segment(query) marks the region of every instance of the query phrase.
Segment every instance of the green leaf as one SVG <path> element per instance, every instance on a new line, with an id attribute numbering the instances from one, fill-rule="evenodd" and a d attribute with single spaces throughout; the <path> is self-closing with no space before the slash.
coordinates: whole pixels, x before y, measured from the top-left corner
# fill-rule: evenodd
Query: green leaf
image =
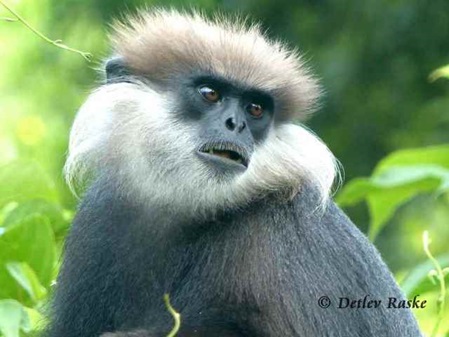
<path id="1" fill-rule="evenodd" d="M 51 179 L 46 174 L 39 165 L 33 162 L 25 161 L 17 161 L 1 166 L 0 167 L 0 208 L 2 208 L 8 203 L 13 201 L 20 202 L 27 200 L 40 198 L 50 201 L 57 201 L 57 194 L 55 185 Z"/>
<path id="2" fill-rule="evenodd" d="M 367 201 L 371 219 L 369 231 L 370 238 L 374 239 L 380 231 L 391 218 L 399 207 L 418 194 L 429 191 L 437 191 L 447 182 L 449 182 L 449 170 L 444 169 L 436 166 L 426 165 L 417 165 L 411 166 L 397 167 L 393 166 L 386 169 L 380 174 L 371 178 L 372 184 L 378 188 L 367 196 Z"/>
<path id="3" fill-rule="evenodd" d="M 37 278 L 44 287 L 48 288 L 52 279 L 55 257 L 55 242 L 53 233 L 47 219 L 41 216 L 33 216 L 20 223 L 6 228 L 4 233 L 0 237 L 0 285 L 0 298 L 13 298 L 23 302 L 24 298 L 29 298 L 23 289 L 10 274 L 7 269 L 7 264 L 12 262 L 27 263 L 31 269 L 35 271 Z"/>
<path id="4" fill-rule="evenodd" d="M 27 319 L 23 321 L 22 327 L 21 327 L 23 331 L 27 332 L 39 330 L 46 326 L 46 317 L 43 316 L 40 312 L 35 309 L 26 307 L 24 307 L 25 312 L 26 311 L 27 315 Z"/>
<path id="5" fill-rule="evenodd" d="M 350 206 L 364 200 L 367 202 L 371 220 L 369 232 L 370 239 L 374 239 L 394 214 L 399 207 L 418 194 L 433 191 L 440 193 L 449 190 L 449 145 L 442 145 L 419 149 L 413 149 L 397 151 L 384 159 L 379 163 L 371 177 L 367 178 L 357 178 L 348 183 L 337 196 L 336 200 L 340 206 Z"/>
<path id="6" fill-rule="evenodd" d="M 401 150 L 394 152 L 383 159 L 379 162 L 374 171 L 373 175 L 377 175 L 388 168 L 394 166 L 426 165 L 430 165 L 439 166 L 443 168 L 449 169 L 449 145 L 439 145 L 435 146 L 429 146 L 429 147 Z"/>
<path id="7" fill-rule="evenodd" d="M 3 206 L 0 210 L 0 226 L 6 227 L 4 223 L 4 221 L 11 213 L 16 207 L 17 209 L 18 203 L 16 202 L 10 202 Z"/>
<path id="8" fill-rule="evenodd" d="M 370 192 L 377 190 L 377 187 L 371 182 L 369 178 L 356 178 L 351 181 L 347 184 L 344 187 L 338 194 L 336 198 L 336 202 L 342 207 L 346 206 L 350 206 L 355 204 L 363 200 L 368 196 Z"/>
<path id="9" fill-rule="evenodd" d="M 397 209 L 414 196 L 423 191 L 425 191 L 429 183 L 427 180 L 416 184 L 405 186 L 401 186 L 382 191 L 372 194 L 367 198 L 367 202 L 370 215 L 369 237 L 373 241 L 378 234 L 392 217 Z M 431 190 L 431 186 L 426 190 Z"/>
<path id="10" fill-rule="evenodd" d="M 45 288 L 40 283 L 35 273 L 27 263 L 23 262 L 24 263 L 11 262 L 6 265 L 7 269 L 12 277 L 16 280 L 29 295 L 34 302 L 36 302 L 42 299 L 46 296 L 47 292 Z"/>
<path id="11" fill-rule="evenodd" d="M 40 199 L 26 201 L 20 204 L 12 210 L 6 215 L 3 223 L 3 227 L 7 227 L 13 225 L 22 221 L 28 217 L 38 215 L 44 216 L 49 222 L 55 233 L 59 232 L 65 229 L 69 226 L 69 222 L 65 219 L 64 215 L 64 211 L 58 204 L 44 200 Z"/>
<path id="12" fill-rule="evenodd" d="M 18 302 L 14 300 L 0 300 L 0 331 L 4 337 L 19 337 L 19 331 L 22 325 L 27 318 L 27 314 L 24 310 L 22 305 Z"/>
<path id="13" fill-rule="evenodd" d="M 355 179 L 348 184 L 337 197 L 337 202 L 342 206 L 349 206 L 366 199 L 371 218 L 369 236 L 373 239 L 379 232 L 400 206 L 417 194 L 428 191 L 437 190 L 449 182 L 449 171 L 438 167 L 428 166 L 407 166 L 403 167 L 392 167 L 383 171 L 380 175 L 369 178 L 361 178 Z"/>
<path id="14" fill-rule="evenodd" d="M 373 178 L 372 178 L 375 184 L 380 187 L 394 187 L 409 184 L 428 179 L 434 178 L 436 184 L 437 183 L 442 184 L 449 181 L 449 170 L 436 165 L 417 165 L 389 166 L 379 173 L 374 174 Z"/>

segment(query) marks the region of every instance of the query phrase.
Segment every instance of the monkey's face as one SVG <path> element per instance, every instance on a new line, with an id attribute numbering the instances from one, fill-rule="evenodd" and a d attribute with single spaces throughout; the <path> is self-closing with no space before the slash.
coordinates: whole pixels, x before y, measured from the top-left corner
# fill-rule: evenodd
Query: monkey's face
<path id="1" fill-rule="evenodd" d="M 243 174 L 248 168 L 256 146 L 265 140 L 273 122 L 275 110 L 273 98 L 270 94 L 254 88 L 248 88 L 238 83 L 233 83 L 217 76 L 204 75 L 190 77 L 186 80 L 176 81 L 170 85 L 172 92 L 172 98 L 175 103 L 174 115 L 177 120 L 191 126 L 195 133 L 195 154 L 219 180 L 222 175 L 230 177 L 235 174 Z"/>
<path id="2" fill-rule="evenodd" d="M 113 180 L 124 193 L 139 202 L 155 204 L 189 216 L 207 215 L 220 209 L 239 207 L 270 193 L 295 194 L 306 179 L 318 187 L 324 198 L 328 193 L 335 175 L 334 158 L 325 145 L 303 127 L 291 123 L 292 116 L 303 116 L 313 105 L 318 92 L 316 82 L 308 73 L 300 59 L 277 42 L 270 42 L 254 27 L 235 26 L 229 23 L 211 23 L 198 16 L 181 16 L 175 13 L 161 12 L 133 21 L 129 29 L 119 25 L 115 43 L 117 56 L 106 63 L 106 84 L 95 91 L 79 111 L 72 130 L 66 170 L 67 179 L 71 185 L 91 177 L 104 176 Z"/>

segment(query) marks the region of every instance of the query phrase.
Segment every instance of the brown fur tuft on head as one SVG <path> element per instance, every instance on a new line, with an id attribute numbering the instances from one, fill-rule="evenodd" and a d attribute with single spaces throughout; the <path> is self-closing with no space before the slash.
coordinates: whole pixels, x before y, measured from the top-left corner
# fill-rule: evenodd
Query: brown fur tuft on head
<path id="1" fill-rule="evenodd" d="M 131 71 L 146 77 L 151 81 L 162 83 L 176 75 L 185 74 L 209 74 L 233 81 L 247 87 L 263 90 L 273 95 L 281 118 L 303 118 L 315 108 L 320 91 L 317 81 L 312 77 L 297 52 L 288 48 L 279 41 L 272 41 L 262 34 L 258 25 L 246 26 L 244 20 L 231 21 L 218 17 L 210 20 L 197 13 L 188 14 L 170 10 L 155 10 L 142 13 L 114 26 L 112 40 L 115 53 L 121 56 Z"/>

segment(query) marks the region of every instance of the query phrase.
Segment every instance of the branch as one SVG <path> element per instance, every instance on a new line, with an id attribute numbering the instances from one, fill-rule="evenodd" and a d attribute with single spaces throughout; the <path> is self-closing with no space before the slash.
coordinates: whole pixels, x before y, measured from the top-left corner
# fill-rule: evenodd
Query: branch
<path id="1" fill-rule="evenodd" d="M 87 52 L 83 52 L 83 51 L 72 48 L 62 43 L 62 40 L 52 40 L 41 33 L 33 27 L 24 19 L 16 12 L 2 0 L 0 0 L 0 5 L 2 5 L 17 19 L 7 18 L 2 18 L 3 20 L 8 21 L 19 21 L 23 24 L 30 30 L 39 37 L 48 43 L 53 45 L 59 48 L 64 49 L 71 52 L 79 54 L 86 60 L 90 62 L 92 58 L 92 54 Z"/>

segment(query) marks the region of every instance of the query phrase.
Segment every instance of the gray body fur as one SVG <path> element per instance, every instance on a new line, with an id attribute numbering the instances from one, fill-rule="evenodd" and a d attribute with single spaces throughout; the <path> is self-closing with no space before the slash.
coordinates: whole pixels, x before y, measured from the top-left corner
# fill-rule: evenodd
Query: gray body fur
<path id="1" fill-rule="evenodd" d="M 166 209 L 137 204 L 117 192 L 116 186 L 102 181 L 91 189 L 81 207 L 67 243 L 65 261 L 61 272 L 55 304 L 56 319 L 50 336 L 82 337 L 98 335 L 103 332 L 144 330 L 137 337 L 165 336 L 174 324 L 163 303 L 163 293 L 170 293 L 172 304 L 182 315 L 181 333 L 177 336 L 230 336 L 367 337 L 421 336 L 410 309 L 388 309 L 386 305 L 388 297 L 404 298 L 375 248 L 330 200 L 324 211 L 312 211 L 320 201 L 319 196 L 312 188 L 305 188 L 291 201 L 282 201 L 273 196 L 253 203 L 246 208 L 235 212 L 225 212 L 210 221 L 191 221 L 181 218 Z M 384 302 L 378 309 L 338 309 L 337 305 L 339 296 L 358 300 L 366 295 Z M 326 295 L 333 301 L 329 308 L 319 308 L 318 299 Z"/>

